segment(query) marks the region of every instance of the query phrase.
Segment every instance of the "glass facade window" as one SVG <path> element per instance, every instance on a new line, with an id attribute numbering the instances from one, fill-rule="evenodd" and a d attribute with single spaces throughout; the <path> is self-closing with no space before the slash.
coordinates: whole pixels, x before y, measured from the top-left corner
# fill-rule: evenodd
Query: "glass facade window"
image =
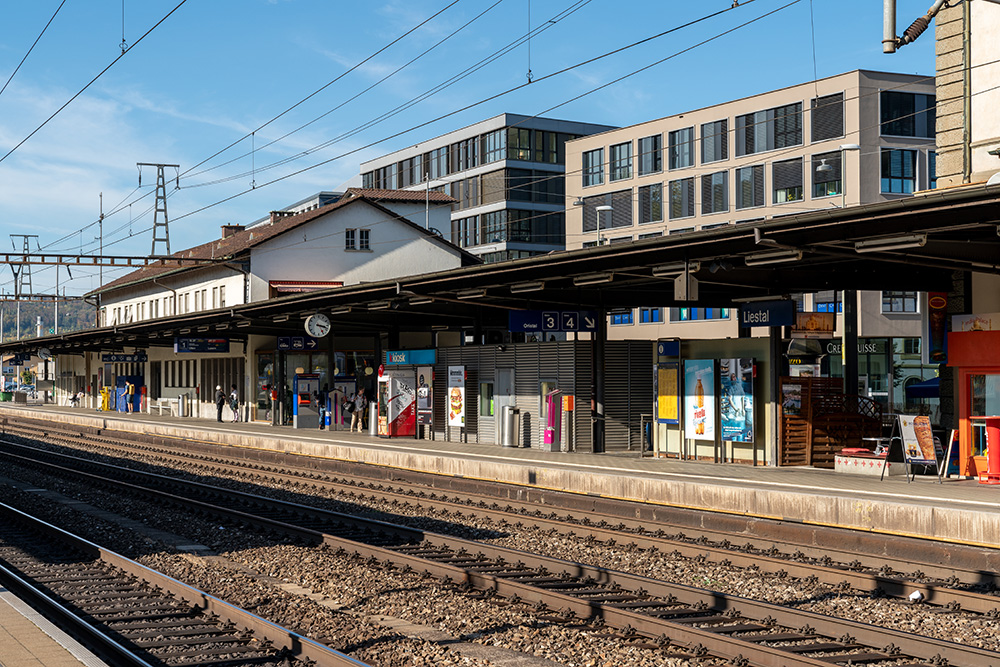
<path id="1" fill-rule="evenodd" d="M 359 250 L 371 250 L 370 241 L 370 229 L 358 229 L 358 244 Z"/>
<path id="2" fill-rule="evenodd" d="M 743 209 L 764 206 L 764 165 L 759 165 L 736 169 L 736 209 Z"/>
<path id="3" fill-rule="evenodd" d="M 609 150 L 610 181 L 614 181 L 628 179 L 632 177 L 632 142 L 622 143 L 623 144 L 612 145 Z"/>
<path id="4" fill-rule="evenodd" d="M 909 149 L 893 149 L 883 148 L 881 152 L 881 193 L 910 194 L 916 190 L 917 151 Z"/>
<path id="5" fill-rule="evenodd" d="M 639 319 L 640 323 L 648 324 L 651 323 L 662 323 L 662 308 L 639 308 Z"/>
<path id="6" fill-rule="evenodd" d="M 802 144 L 802 103 L 797 103 L 787 105 L 736 117 L 736 156 L 742 156 Z"/>
<path id="7" fill-rule="evenodd" d="M 345 250 L 356 250 L 356 229 L 345 229 Z"/>
<path id="8" fill-rule="evenodd" d="M 772 168 L 773 203 L 777 204 L 795 201 L 801 201 L 803 197 L 802 157 L 773 163 Z"/>
<path id="9" fill-rule="evenodd" d="M 936 151 L 928 151 L 928 185 L 929 189 L 936 189 L 937 184 L 936 173 Z"/>
<path id="10" fill-rule="evenodd" d="M 694 165 L 694 128 L 690 127 L 673 131 L 668 133 L 668 153 L 669 157 L 668 166 L 670 170 L 689 167 Z"/>
<path id="11" fill-rule="evenodd" d="M 840 151 L 834 151 L 813 155 L 811 172 L 813 180 L 813 190 L 811 195 L 815 198 L 843 194 L 842 187 L 842 155 Z"/>
<path id="12" fill-rule="evenodd" d="M 634 324 L 633 309 L 621 309 L 619 310 L 614 310 L 609 313 L 609 323 L 612 325 L 630 325 Z"/>
<path id="13" fill-rule="evenodd" d="M 538 130 L 534 130 L 534 161 L 555 164 L 559 162 L 558 151 L 558 138 L 556 133 Z"/>
<path id="14" fill-rule="evenodd" d="M 669 308 L 669 314 L 670 322 L 700 321 L 703 320 L 726 320 L 730 317 L 728 308 L 693 308 L 684 307 L 680 308 Z"/>
<path id="15" fill-rule="evenodd" d="M 641 176 L 661 172 L 662 170 L 662 135 L 658 134 L 639 139 L 638 146 L 638 174 Z"/>
<path id="16" fill-rule="evenodd" d="M 694 216 L 695 212 L 694 205 L 694 178 L 685 178 L 669 182 L 670 210 L 669 216 L 671 220 Z"/>
<path id="17" fill-rule="evenodd" d="M 582 156 L 582 175 L 584 187 L 595 185 L 603 184 L 604 166 L 604 149 L 600 148 L 590 151 L 584 152 Z"/>
<path id="18" fill-rule="evenodd" d="M 507 158 L 513 160 L 530 161 L 532 156 L 531 147 L 531 130 L 518 128 L 507 128 Z"/>
<path id="19" fill-rule="evenodd" d="M 728 119 L 702 124 L 701 129 L 702 145 L 702 163 L 714 162 L 728 159 Z"/>
<path id="20" fill-rule="evenodd" d="M 882 136 L 893 136 L 931 138 L 935 137 L 936 112 L 935 110 L 936 100 L 934 95 L 919 94 L 896 91 L 881 91 L 880 96 L 881 132 Z"/>
<path id="21" fill-rule="evenodd" d="M 639 223 L 661 222 L 663 218 L 662 183 L 658 183 L 647 186 L 643 186 L 638 189 L 638 205 Z"/>
<path id="22" fill-rule="evenodd" d="M 728 197 L 728 171 L 721 171 L 711 174 L 706 174 L 701 177 L 702 185 L 702 214 L 705 215 L 723 212 L 728 212 L 729 208 Z"/>
<path id="23" fill-rule="evenodd" d="M 488 133 L 483 136 L 483 145 L 482 152 L 484 164 L 499 161 L 504 159 L 506 150 L 506 132 L 502 129 Z"/>
<path id="24" fill-rule="evenodd" d="M 915 291 L 882 291 L 882 313 L 917 313 L 918 309 L 919 293 Z"/>

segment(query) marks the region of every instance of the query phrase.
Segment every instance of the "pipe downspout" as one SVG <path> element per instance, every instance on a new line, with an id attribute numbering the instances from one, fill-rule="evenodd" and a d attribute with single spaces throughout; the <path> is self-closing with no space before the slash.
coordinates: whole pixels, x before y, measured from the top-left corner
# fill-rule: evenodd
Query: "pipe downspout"
<path id="1" fill-rule="evenodd" d="M 963 183 L 970 183 L 972 171 L 972 152 L 971 147 L 972 135 L 971 76 L 971 9 L 969 0 L 963 2 L 963 134 Z"/>

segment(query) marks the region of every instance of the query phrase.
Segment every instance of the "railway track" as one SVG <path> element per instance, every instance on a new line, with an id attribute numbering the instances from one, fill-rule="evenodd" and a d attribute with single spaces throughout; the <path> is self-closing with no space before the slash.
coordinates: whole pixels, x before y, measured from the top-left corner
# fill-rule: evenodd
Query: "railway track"
<path id="1" fill-rule="evenodd" d="M 623 543 L 635 548 L 673 552 L 685 558 L 707 560 L 739 568 L 753 568 L 782 577 L 789 576 L 880 595 L 908 599 L 917 592 L 924 603 L 982 614 L 1000 614 L 1000 599 L 994 593 L 1000 585 L 1000 552 L 950 545 L 931 545 L 915 540 L 874 538 L 832 530 L 819 534 L 810 528 L 805 539 L 792 539 L 802 529 L 798 525 L 771 530 L 760 528 L 763 535 L 653 520 L 599 512 L 571 513 L 540 509 L 538 503 L 463 491 L 430 491 L 422 484 L 397 481 L 359 482 L 355 479 L 338 479 L 313 469 L 291 470 L 274 465 L 236 461 L 219 456 L 191 455 L 178 450 L 168 453 L 104 437 L 104 451 L 116 456 L 121 448 L 155 458 L 169 465 L 197 465 L 210 474 L 224 473 L 243 480 L 284 484 L 294 487 L 306 486 L 346 495 L 349 500 L 373 505 L 388 503 L 404 512 L 417 505 L 446 522 L 474 517 L 502 524 L 528 525 L 542 530 L 574 535 L 610 545 Z M 79 447 L 81 437 L 45 431 L 48 436 Z M 716 517 L 719 523 L 729 525 L 732 517 Z M 858 546 L 866 546 L 871 553 L 859 553 Z M 551 495 L 545 500 L 556 506 Z M 838 541 L 852 548 L 838 547 Z M 24 435 L 39 433 L 33 429 Z"/>
<path id="2" fill-rule="evenodd" d="M 88 484 L 127 486 L 134 493 L 157 494 L 157 502 L 183 505 L 265 529 L 281 531 L 403 568 L 425 571 L 435 578 L 458 581 L 485 594 L 530 601 L 578 618 L 598 617 L 621 631 L 682 644 L 697 655 L 703 651 L 730 660 L 735 664 L 782 665 L 856 664 L 878 662 L 906 665 L 1000 665 L 1000 654 L 979 649 L 710 591 L 448 536 L 277 501 L 165 477 L 75 460 L 72 469 L 62 466 L 58 474 L 84 476 Z M 102 468 L 128 480 L 99 478 L 96 471 Z M 44 465 L 25 458 L 19 459 L 25 465 Z"/>
<path id="3" fill-rule="evenodd" d="M 332 667 L 365 667 L 362 663 L 247 612 L 9 506 L 0 503 L 0 583 L 41 610 L 113 667 L 178 667 L 212 665 L 219 667 L 288 667 L 307 663 Z"/>

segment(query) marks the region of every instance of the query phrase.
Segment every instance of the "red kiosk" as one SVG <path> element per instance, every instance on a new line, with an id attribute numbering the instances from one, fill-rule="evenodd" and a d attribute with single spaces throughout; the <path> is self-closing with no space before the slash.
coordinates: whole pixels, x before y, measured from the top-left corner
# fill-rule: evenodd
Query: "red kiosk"
<path id="1" fill-rule="evenodd" d="M 954 318 L 952 332 L 948 334 L 948 365 L 956 369 L 956 393 L 959 422 L 959 474 L 976 478 L 983 484 L 1000 484 L 1000 315 L 985 316 L 964 316 Z"/>

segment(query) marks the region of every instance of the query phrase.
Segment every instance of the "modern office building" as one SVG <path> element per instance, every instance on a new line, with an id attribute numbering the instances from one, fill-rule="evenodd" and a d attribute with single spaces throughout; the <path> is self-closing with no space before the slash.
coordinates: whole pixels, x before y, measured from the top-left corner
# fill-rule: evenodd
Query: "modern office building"
<path id="1" fill-rule="evenodd" d="M 935 78 L 859 70 L 573 140 L 567 146 L 567 248 L 630 242 L 666 234 L 679 234 L 726 225 L 742 225 L 795 213 L 898 199 L 935 186 Z M 864 342 L 861 372 L 869 383 L 868 394 L 890 401 L 894 371 L 915 382 L 932 373 L 920 345 L 922 323 L 926 318 L 926 296 L 913 292 L 861 292 L 858 297 L 859 335 Z M 737 338 L 740 334 L 735 310 L 722 307 L 674 307 L 650 303 L 648 308 L 611 310 L 609 339 Z M 830 292 L 802 296 L 802 310 L 840 313 L 842 294 Z M 825 373 L 840 373 L 839 340 L 832 340 L 826 350 Z M 723 261 L 702 268 L 698 280 L 725 281 L 728 267 Z"/>
<path id="2" fill-rule="evenodd" d="M 565 200 L 564 171 L 566 142 L 579 137 L 609 130 L 610 126 L 505 113 L 361 164 L 363 188 L 442 191 L 455 197 L 449 230 L 438 230 L 450 241 L 489 262 L 520 258 L 565 249 Z"/>

